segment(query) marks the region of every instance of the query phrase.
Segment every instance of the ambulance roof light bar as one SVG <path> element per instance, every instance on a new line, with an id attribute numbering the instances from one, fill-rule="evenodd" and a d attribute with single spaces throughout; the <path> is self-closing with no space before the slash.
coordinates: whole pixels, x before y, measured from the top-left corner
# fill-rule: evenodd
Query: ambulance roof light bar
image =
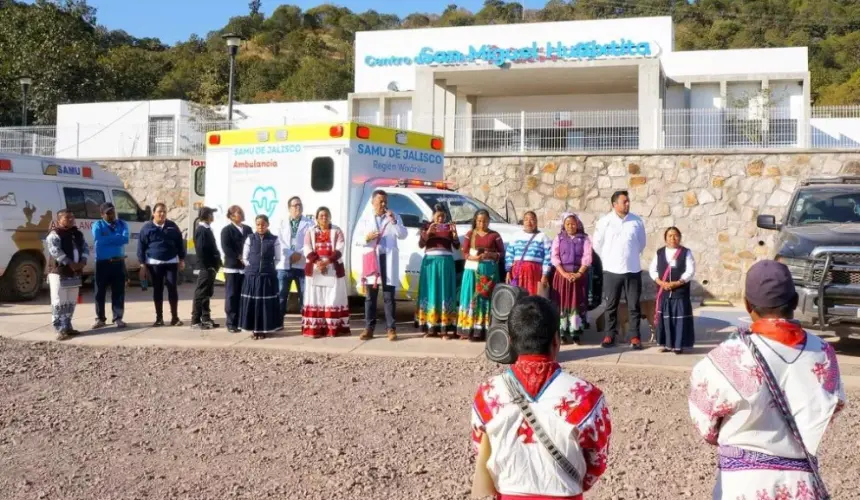
<path id="1" fill-rule="evenodd" d="M 429 181 L 417 179 L 400 179 L 396 182 L 398 187 L 427 187 L 452 191 L 453 189 L 451 183 L 444 181 Z"/>

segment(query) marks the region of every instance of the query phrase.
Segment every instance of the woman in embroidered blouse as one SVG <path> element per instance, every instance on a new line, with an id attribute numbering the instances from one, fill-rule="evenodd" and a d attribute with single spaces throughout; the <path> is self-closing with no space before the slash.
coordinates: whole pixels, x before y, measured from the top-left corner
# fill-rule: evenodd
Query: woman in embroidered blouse
<path id="1" fill-rule="evenodd" d="M 456 273 L 452 250 L 461 248 L 455 223 L 445 223 L 447 213 L 440 203 L 434 207 L 433 221 L 425 226 L 419 234 L 419 247 L 425 250 L 420 272 L 418 297 L 415 316 L 415 326 L 423 331 L 425 337 L 441 337 L 445 339 L 455 338 L 457 325 L 456 288 Z"/>
<path id="2" fill-rule="evenodd" d="M 525 289 L 531 295 L 538 295 L 539 285 L 549 287 L 549 276 L 552 270 L 551 261 L 551 240 L 543 233 L 537 229 L 537 218 L 535 212 L 529 211 L 524 214 L 523 225 L 523 230 L 513 236 L 513 241 L 506 242 L 505 261 L 506 275 L 506 283 Z"/>
<path id="3" fill-rule="evenodd" d="M 462 250 L 467 259 L 463 274 L 460 295 L 457 333 L 462 340 L 483 341 L 491 323 L 490 299 L 494 285 L 500 281 L 499 262 L 504 256 L 504 242 L 499 234 L 489 228 L 489 212 L 484 209 L 476 211 L 472 224 L 472 230 L 467 233 Z"/>
<path id="4" fill-rule="evenodd" d="M 317 225 L 305 233 L 303 254 L 306 258 L 305 272 L 306 282 L 302 312 L 302 334 L 307 337 L 319 338 L 324 336 L 331 337 L 350 335 L 348 299 L 344 265 L 341 258 L 345 242 L 344 235 L 338 227 L 331 224 L 331 213 L 327 207 L 320 207 L 316 213 Z"/>
<path id="5" fill-rule="evenodd" d="M 592 244 L 579 218 L 574 213 L 564 213 L 562 217 L 562 228 L 558 235 L 552 242 L 551 259 L 555 272 L 552 284 L 551 299 L 560 310 L 560 333 L 562 342 L 566 344 L 572 342 L 579 345 L 585 322 L 588 306 L 587 302 L 588 270 L 592 263 Z"/>
<path id="6" fill-rule="evenodd" d="M 690 283 L 695 273 L 695 263 L 692 253 L 688 248 L 681 246 L 681 231 L 675 227 L 669 227 L 664 234 L 665 246 L 659 249 L 650 264 L 649 273 L 651 278 L 658 285 L 657 306 L 655 321 L 658 341 L 662 352 L 672 351 L 676 354 L 682 354 L 684 350 L 693 348 L 695 335 L 694 328 L 693 311 L 690 294 Z"/>

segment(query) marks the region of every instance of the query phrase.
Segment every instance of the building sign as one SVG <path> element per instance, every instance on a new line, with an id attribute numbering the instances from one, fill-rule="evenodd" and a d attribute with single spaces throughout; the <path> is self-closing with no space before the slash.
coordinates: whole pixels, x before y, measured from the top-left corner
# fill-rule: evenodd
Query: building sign
<path id="1" fill-rule="evenodd" d="M 659 48 L 650 42 L 637 42 L 621 39 L 607 43 L 599 43 L 595 41 L 584 42 L 568 45 L 562 42 L 547 42 L 544 46 L 534 42 L 528 46 L 516 48 L 501 48 L 495 45 L 469 46 L 467 53 L 456 50 L 435 50 L 431 47 L 423 47 L 415 57 L 391 56 L 380 57 L 366 56 L 364 62 L 369 67 L 382 67 L 420 65 L 457 65 L 478 63 L 482 62 L 499 66 L 508 63 L 521 63 L 566 60 L 590 60 L 608 58 L 645 58 L 656 57 L 659 53 Z"/>

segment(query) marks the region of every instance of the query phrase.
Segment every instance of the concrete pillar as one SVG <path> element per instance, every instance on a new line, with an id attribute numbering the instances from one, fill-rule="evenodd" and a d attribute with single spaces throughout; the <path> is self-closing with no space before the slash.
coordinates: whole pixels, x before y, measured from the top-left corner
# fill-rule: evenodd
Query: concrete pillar
<path id="1" fill-rule="evenodd" d="M 477 110 L 477 96 L 466 96 L 461 107 L 461 114 L 458 118 L 458 126 L 456 147 L 459 152 L 472 152 L 474 139 L 473 133 L 474 121 L 474 116 Z"/>
<path id="2" fill-rule="evenodd" d="M 662 127 L 659 121 L 661 105 L 660 92 L 660 64 L 658 60 L 648 60 L 641 63 L 638 67 L 638 107 L 639 129 L 639 150 L 657 150 L 659 133 Z"/>
<path id="3" fill-rule="evenodd" d="M 728 109 L 728 98 L 727 81 L 723 80 L 720 83 L 720 109 Z"/>
<path id="4" fill-rule="evenodd" d="M 348 93 L 347 108 L 347 119 L 350 120 L 354 117 L 354 103 L 355 99 L 354 94 L 350 93 L 349 95 Z"/>
<path id="5" fill-rule="evenodd" d="M 811 110 L 811 101 L 810 78 L 808 75 L 802 80 L 803 100 L 801 115 L 798 120 L 797 143 L 799 148 L 810 148 L 815 146 L 812 143 Z"/>
<path id="6" fill-rule="evenodd" d="M 435 80 L 434 85 L 433 119 L 433 134 L 439 136 L 444 136 L 445 130 L 445 116 L 446 110 L 447 84 L 446 80 Z"/>
<path id="7" fill-rule="evenodd" d="M 390 105 L 390 99 L 386 97 L 382 96 L 379 99 L 379 116 L 380 114 L 379 125 L 387 127 L 394 127 L 396 126 L 391 118 Z"/>
<path id="8" fill-rule="evenodd" d="M 446 152 L 455 152 L 457 126 L 460 124 L 457 115 L 457 90 L 456 86 L 447 86 L 445 89 L 444 126 L 444 135 Z"/>
<path id="9" fill-rule="evenodd" d="M 412 116 L 413 130 L 423 133 L 432 134 L 434 123 L 433 119 L 434 111 L 435 89 L 434 75 L 432 68 L 422 67 L 416 69 L 415 91 L 412 98 Z"/>

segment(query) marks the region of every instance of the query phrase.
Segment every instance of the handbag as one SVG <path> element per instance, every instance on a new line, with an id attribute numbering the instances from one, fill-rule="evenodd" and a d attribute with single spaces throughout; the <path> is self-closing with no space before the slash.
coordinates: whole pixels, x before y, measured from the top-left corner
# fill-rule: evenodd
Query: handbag
<path id="1" fill-rule="evenodd" d="M 802 448 L 813 475 L 812 485 L 818 500 L 829 500 L 832 498 L 827 491 L 819 470 L 817 461 L 807 449 L 794 419 L 789 408 L 785 394 L 779 386 L 774 375 L 766 361 L 754 343 L 750 330 L 739 332 L 742 339 L 751 352 L 756 363 L 762 372 L 764 381 L 781 415 L 791 434 Z"/>
<path id="2" fill-rule="evenodd" d="M 525 257 L 527 251 L 529 247 L 538 233 L 536 231 L 529 240 L 527 244 L 523 250 L 523 253 L 518 263 L 521 264 Z M 518 279 L 514 272 L 513 273 L 515 265 L 512 269 L 512 274 L 511 285 L 516 287 L 518 284 Z"/>
<path id="3" fill-rule="evenodd" d="M 582 481 L 579 471 L 558 449 L 554 444 L 535 416 L 528 401 L 519 386 L 514 379 L 510 371 L 506 371 L 502 377 L 514 403 L 519 407 L 524 418 L 534 432 L 538 439 L 555 461 L 574 481 L 577 485 L 581 487 Z"/>
<path id="4" fill-rule="evenodd" d="M 363 255 L 362 266 L 362 281 L 366 281 L 366 278 L 373 277 L 374 280 L 372 285 L 375 289 L 377 287 L 381 278 L 381 274 L 379 266 L 379 261 L 377 253 L 377 249 L 389 221 L 386 221 L 380 230 L 378 224 L 379 235 L 376 239 L 372 251 L 368 252 Z"/>

